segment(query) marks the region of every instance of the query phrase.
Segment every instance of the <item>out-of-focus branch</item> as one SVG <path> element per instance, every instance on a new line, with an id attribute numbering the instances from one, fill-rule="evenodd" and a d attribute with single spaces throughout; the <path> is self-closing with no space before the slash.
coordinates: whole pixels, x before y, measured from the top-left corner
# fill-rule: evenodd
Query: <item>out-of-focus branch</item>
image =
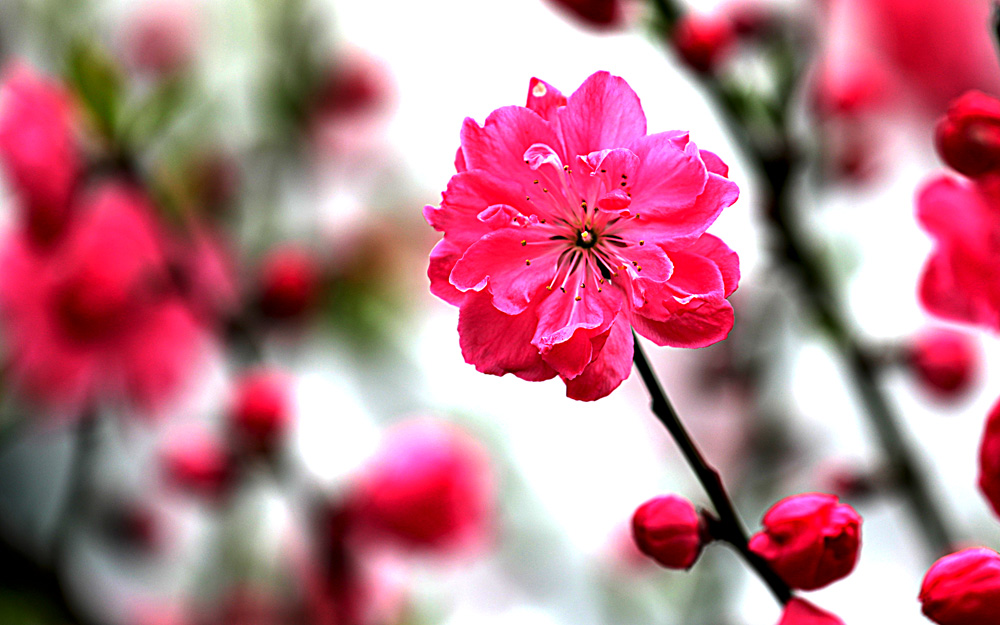
<path id="1" fill-rule="evenodd" d="M 703 73 L 695 76 L 757 174 L 766 193 L 763 216 L 771 234 L 774 255 L 799 283 L 803 297 L 812 310 L 849 372 L 849 378 L 863 405 L 865 414 L 874 429 L 900 492 L 905 496 L 910 511 L 933 559 L 951 550 L 954 541 L 916 455 L 884 391 L 877 382 L 877 365 L 865 351 L 840 308 L 833 284 L 799 223 L 799 211 L 794 198 L 792 182 L 801 153 L 796 149 L 786 110 L 788 98 L 778 94 L 782 104 L 766 133 L 754 133 L 739 112 L 736 92 L 711 73 Z M 674 0 L 652 0 L 664 29 L 661 35 L 668 44 L 674 27 L 686 11 Z M 790 81 L 785 89 L 791 89 L 796 81 Z"/>

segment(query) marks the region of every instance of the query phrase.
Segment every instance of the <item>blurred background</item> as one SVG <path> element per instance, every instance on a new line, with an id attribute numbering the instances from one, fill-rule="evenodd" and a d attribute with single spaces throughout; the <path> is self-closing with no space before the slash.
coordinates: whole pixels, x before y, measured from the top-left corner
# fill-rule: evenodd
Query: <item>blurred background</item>
<path id="1" fill-rule="evenodd" d="M 916 596 L 929 560 L 837 356 L 774 258 L 759 204 L 763 193 L 734 136 L 697 83 L 706 63 L 745 94 L 749 112 L 778 93 L 805 150 L 796 194 L 803 222 L 858 336 L 880 364 L 879 378 L 961 543 L 1000 546 L 1000 526 L 975 488 L 978 435 L 1000 379 L 996 338 L 944 325 L 921 310 L 915 293 L 932 242 L 914 219 L 913 198 L 922 181 L 941 167 L 933 152 L 933 123 L 968 87 L 998 93 L 1000 71 L 988 32 L 989 0 L 836 0 L 691 2 L 688 6 L 716 24 L 677 53 L 653 3 L 573 0 L 510 0 L 504 3 L 305 0 L 0 0 L 0 623 L 107 625 L 456 625 L 460 623 L 770 625 L 781 610 L 732 550 L 714 545 L 689 573 L 658 569 L 633 548 L 627 524 L 636 506 L 656 495 L 676 491 L 705 506 L 708 500 L 648 409 L 648 397 L 636 375 L 596 404 L 570 401 L 560 381 L 533 383 L 481 375 L 460 356 L 456 309 L 430 295 L 426 257 L 439 237 L 421 218 L 422 206 L 437 203 L 452 173 L 462 120 L 524 101 L 533 75 L 569 93 L 597 69 L 623 76 L 640 96 L 651 133 L 680 128 L 729 164 L 742 196 L 711 229 L 741 256 L 734 334 L 714 347 L 690 351 L 648 347 L 662 382 L 708 458 L 719 468 L 751 532 L 768 506 L 785 495 L 816 490 L 837 493 L 864 516 L 864 549 L 853 575 L 809 597 L 850 623 L 922 623 Z"/>

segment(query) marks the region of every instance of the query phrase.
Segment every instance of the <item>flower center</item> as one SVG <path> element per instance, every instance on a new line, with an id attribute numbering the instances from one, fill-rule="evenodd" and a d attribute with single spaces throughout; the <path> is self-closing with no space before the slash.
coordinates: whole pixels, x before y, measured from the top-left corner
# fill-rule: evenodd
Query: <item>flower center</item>
<path id="1" fill-rule="evenodd" d="M 583 249 L 588 249 L 596 245 L 598 237 L 589 227 L 578 232 L 576 242 L 576 246 Z"/>

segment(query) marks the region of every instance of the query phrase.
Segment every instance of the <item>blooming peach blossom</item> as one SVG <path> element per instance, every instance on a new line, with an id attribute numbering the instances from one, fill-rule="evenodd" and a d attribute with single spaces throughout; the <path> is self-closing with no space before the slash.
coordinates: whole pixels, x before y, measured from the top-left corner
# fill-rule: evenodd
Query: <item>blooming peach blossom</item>
<path id="1" fill-rule="evenodd" d="M 197 367 L 204 344 L 202 331 L 172 283 L 163 253 L 163 239 L 148 202 L 139 191 L 118 183 L 106 183 L 84 200 L 78 214 L 58 246 L 46 251 L 34 248 L 20 232 L 9 232 L 0 246 L 0 319 L 8 350 L 11 383 L 26 396 L 56 411 L 79 413 L 102 399 L 123 400 L 144 411 L 156 410 L 182 388 Z"/>
<path id="2" fill-rule="evenodd" d="M 726 178 L 728 169 L 716 155 L 698 149 L 685 132 L 673 131 L 647 135 L 645 117 L 638 98 L 623 79 L 598 71 L 567 99 L 548 83 L 533 78 L 526 107 L 510 106 L 495 110 L 482 126 L 466 118 L 453 176 L 438 208 L 428 205 L 423 215 L 444 236 L 431 253 L 429 272 L 432 293 L 459 307 L 459 333 L 463 356 L 481 372 L 538 381 L 561 376 L 572 399 L 593 400 L 610 394 L 630 373 L 633 344 L 631 327 L 660 346 L 703 347 L 724 339 L 733 325 L 733 310 L 726 298 L 736 289 L 739 275 L 737 255 L 716 237 L 704 233 L 723 210 L 737 200 L 738 187 Z"/>
<path id="3" fill-rule="evenodd" d="M 1000 261 L 1000 182 L 992 176 L 974 181 L 941 174 L 927 182 L 918 194 L 916 205 L 918 219 L 935 241 L 935 246 L 923 270 L 919 288 L 920 301 L 928 311 L 943 318 L 982 326 L 995 330 L 1000 330 Z"/>
<path id="4" fill-rule="evenodd" d="M 40 75 L 27 65 L 15 64 L 5 70 L 0 92 L 0 168 L 16 195 L 26 218 L 28 231 L 36 242 L 47 242 L 61 232 L 66 223 L 72 193 L 77 183 L 81 167 L 77 144 L 74 134 L 72 108 L 69 92 L 56 82 Z"/>
<path id="5" fill-rule="evenodd" d="M 477 547 L 483 544 L 492 528 L 495 483 L 488 456 L 479 442 L 457 426 L 429 419 L 422 419 L 403 424 L 391 430 L 379 451 L 362 475 L 354 500 L 359 520 L 371 533 L 394 540 L 403 546 L 423 550 L 458 550 Z"/>

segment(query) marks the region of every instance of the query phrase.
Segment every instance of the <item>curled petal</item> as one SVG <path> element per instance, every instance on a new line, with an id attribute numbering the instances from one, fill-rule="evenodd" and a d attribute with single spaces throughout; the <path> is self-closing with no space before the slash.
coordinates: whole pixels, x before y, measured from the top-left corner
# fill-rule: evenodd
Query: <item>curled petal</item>
<path id="1" fill-rule="evenodd" d="M 637 210 L 656 213 L 666 219 L 676 218 L 691 219 L 686 210 L 692 206 L 705 189 L 709 174 L 696 146 L 689 142 L 681 147 L 676 133 L 660 133 L 638 138 L 628 146 L 639 158 L 641 164 L 628 187 L 633 197 L 633 203 Z"/>
<path id="2" fill-rule="evenodd" d="M 461 132 L 462 148 L 467 166 L 470 170 L 481 169 L 507 180 L 528 180 L 532 175 L 524 159 L 524 154 L 533 144 L 540 143 L 553 146 L 562 145 L 552 127 L 535 112 L 527 108 L 515 106 L 507 106 L 495 111 L 489 115 L 483 127 L 479 127 L 470 117 L 466 119 Z"/>
<path id="3" fill-rule="evenodd" d="M 454 287 L 450 281 L 450 275 L 455 265 L 462 256 L 462 252 L 446 239 L 442 239 L 433 249 L 430 255 L 430 260 L 427 273 L 431 284 L 430 289 L 432 293 L 449 303 L 458 306 L 462 303 L 466 294 Z"/>
<path id="4" fill-rule="evenodd" d="M 566 106 L 557 110 L 557 114 L 567 159 L 605 149 L 622 147 L 646 134 L 646 120 L 638 97 L 623 79 L 604 72 L 597 72 L 591 76 L 569 97 Z M 608 111 L 616 112 L 609 116 Z"/>
<path id="5" fill-rule="evenodd" d="M 625 315 L 620 315 L 612 326 L 608 337 L 599 353 L 581 374 L 571 379 L 566 379 L 567 396 L 573 399 L 584 401 L 593 401 L 606 396 L 618 387 L 629 375 L 632 367 L 633 341 L 630 324 Z"/>

